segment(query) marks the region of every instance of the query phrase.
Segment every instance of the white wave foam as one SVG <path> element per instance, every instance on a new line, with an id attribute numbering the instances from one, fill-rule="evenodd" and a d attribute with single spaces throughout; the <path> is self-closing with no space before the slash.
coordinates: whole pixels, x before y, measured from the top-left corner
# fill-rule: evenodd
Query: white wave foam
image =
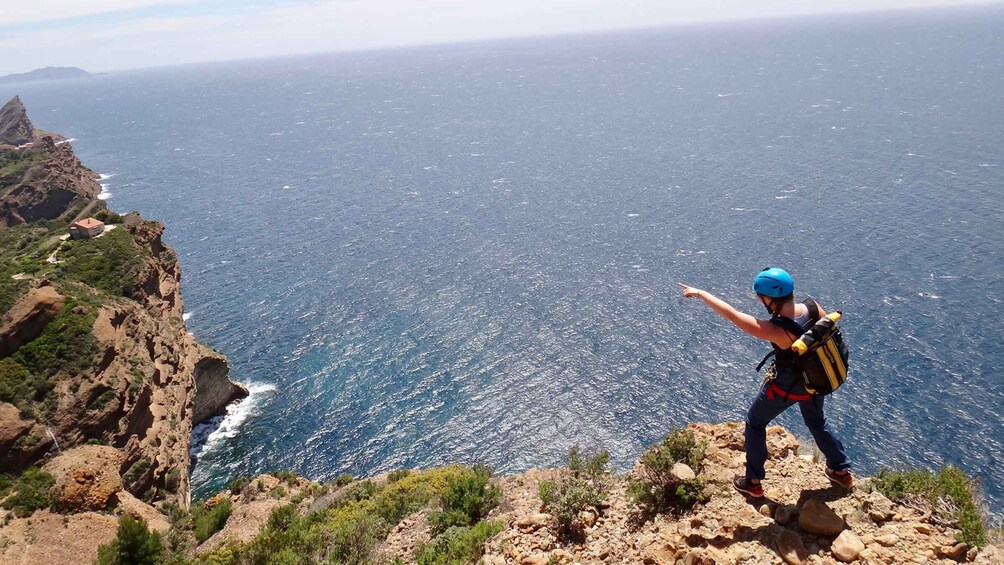
<path id="1" fill-rule="evenodd" d="M 108 200 L 113 196 L 112 192 L 108 188 L 109 184 L 101 181 L 105 181 L 115 176 L 115 174 L 103 174 L 99 173 L 99 179 L 98 179 L 101 190 L 97 197 L 100 200 Z"/>
<path id="2" fill-rule="evenodd" d="M 774 196 L 775 199 L 780 200 L 781 200 L 789 198 L 789 196 L 788 195 L 785 195 L 781 196 Z"/>
<path id="3" fill-rule="evenodd" d="M 184 313 L 183 314 L 183 321 L 187 321 L 191 318 L 192 314 L 191 312 L 186 312 Z"/>
<path id="4" fill-rule="evenodd" d="M 237 436 L 242 425 L 277 389 L 273 384 L 251 383 L 247 385 L 249 396 L 241 401 L 228 406 L 224 415 L 215 417 L 204 423 L 198 425 L 193 428 L 190 449 L 190 455 L 193 459 L 197 459 L 212 450 L 225 440 L 233 438 Z"/>
<path id="5" fill-rule="evenodd" d="M 721 98 L 735 96 L 741 94 L 738 92 L 733 92 L 729 93 L 721 93 L 715 95 L 719 98 Z"/>
<path id="6" fill-rule="evenodd" d="M 70 143 L 77 140 L 75 139 L 77 138 L 71 138 L 63 140 L 54 143 L 55 146 L 61 145 L 66 143 Z"/>

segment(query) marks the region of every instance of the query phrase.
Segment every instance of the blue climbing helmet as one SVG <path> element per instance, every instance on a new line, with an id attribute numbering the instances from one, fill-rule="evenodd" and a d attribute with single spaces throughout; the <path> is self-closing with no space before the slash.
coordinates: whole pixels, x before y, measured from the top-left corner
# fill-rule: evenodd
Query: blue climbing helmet
<path id="1" fill-rule="evenodd" d="M 779 298 L 787 296 L 793 293 L 794 289 L 794 283 L 792 278 L 789 273 L 782 269 L 776 268 L 767 268 L 759 273 L 753 282 L 752 289 L 757 294 L 773 298 Z"/>

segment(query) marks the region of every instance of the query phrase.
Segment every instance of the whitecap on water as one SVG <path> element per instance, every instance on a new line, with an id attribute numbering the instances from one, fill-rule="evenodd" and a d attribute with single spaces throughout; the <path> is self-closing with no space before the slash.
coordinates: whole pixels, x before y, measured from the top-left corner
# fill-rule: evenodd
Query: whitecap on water
<path id="1" fill-rule="evenodd" d="M 192 314 L 191 312 L 186 312 L 184 313 L 183 314 L 183 321 L 187 321 L 191 318 Z"/>
<path id="2" fill-rule="evenodd" d="M 242 425 L 264 402 L 276 392 L 277 388 L 273 384 L 249 383 L 247 387 L 249 393 L 248 397 L 227 407 L 224 415 L 214 417 L 208 421 L 193 427 L 190 448 L 190 456 L 195 460 L 213 449 L 227 439 L 233 438 L 237 436 Z"/>
<path id="3" fill-rule="evenodd" d="M 109 200 L 112 196 L 112 192 L 108 188 L 108 183 L 102 182 L 115 176 L 114 174 L 108 175 L 104 174 L 100 174 L 98 179 L 101 190 L 97 197 L 98 199 L 103 200 Z"/>

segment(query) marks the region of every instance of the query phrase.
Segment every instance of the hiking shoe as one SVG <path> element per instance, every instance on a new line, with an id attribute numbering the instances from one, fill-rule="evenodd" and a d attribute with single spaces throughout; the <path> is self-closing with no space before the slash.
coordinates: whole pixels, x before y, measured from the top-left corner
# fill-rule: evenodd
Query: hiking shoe
<path id="1" fill-rule="evenodd" d="M 742 476 L 735 476 L 732 482 L 734 488 L 739 492 L 751 498 L 764 498 L 764 491 L 761 484 L 754 484 L 749 478 Z"/>
<path id="2" fill-rule="evenodd" d="M 839 471 L 834 471 L 828 468 L 825 469 L 825 474 L 828 479 L 834 486 L 838 486 L 850 490 L 854 485 L 854 476 L 849 470 Z"/>

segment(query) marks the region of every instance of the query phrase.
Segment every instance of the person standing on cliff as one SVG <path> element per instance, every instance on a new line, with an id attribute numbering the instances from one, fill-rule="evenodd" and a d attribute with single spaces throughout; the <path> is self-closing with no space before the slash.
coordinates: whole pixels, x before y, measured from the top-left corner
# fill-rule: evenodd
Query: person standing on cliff
<path id="1" fill-rule="evenodd" d="M 794 299 L 794 282 L 788 272 L 777 268 L 768 268 L 758 274 L 753 283 L 753 290 L 771 317 L 765 320 L 738 311 L 731 305 L 706 291 L 680 283 L 684 298 L 699 298 L 717 314 L 751 336 L 771 342 L 776 352 L 776 360 L 751 404 L 745 419 L 746 470 L 744 475 L 737 475 L 733 481 L 734 488 L 745 495 L 755 498 L 764 497 L 764 491 L 761 483 L 765 477 L 765 463 L 768 457 L 766 441 L 766 428 L 772 420 L 794 404 L 798 404 L 804 421 L 826 461 L 825 475 L 835 485 L 850 489 L 854 483 L 850 461 L 841 442 L 824 415 L 824 395 L 807 393 L 801 375 L 792 362 L 794 355 L 789 348 L 799 336 L 786 331 L 779 322 L 782 317 L 792 319 L 806 331 L 814 322 L 808 304 L 815 302 L 796 303 Z M 819 318 L 827 313 L 817 305 Z"/>

